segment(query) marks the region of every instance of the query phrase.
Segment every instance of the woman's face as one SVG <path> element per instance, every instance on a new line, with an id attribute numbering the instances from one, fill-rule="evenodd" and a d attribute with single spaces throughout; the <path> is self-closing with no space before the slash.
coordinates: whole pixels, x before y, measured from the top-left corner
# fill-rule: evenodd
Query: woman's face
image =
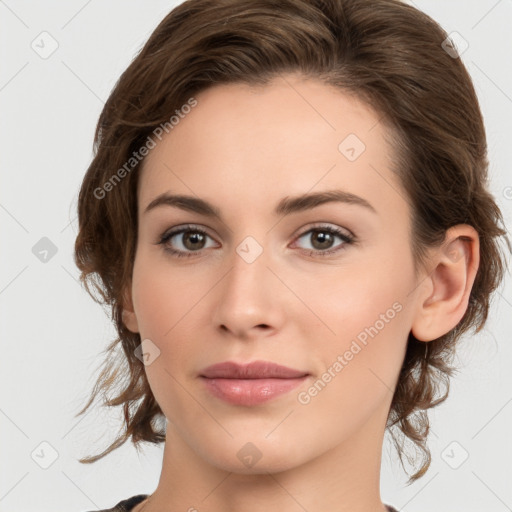
<path id="1" fill-rule="evenodd" d="M 148 152 L 140 178 L 138 193 L 138 241 L 131 289 L 133 314 L 125 314 L 126 326 L 140 334 L 147 357 L 145 369 L 152 391 L 168 421 L 166 442 L 192 457 L 232 472 L 282 471 L 336 450 L 361 454 L 379 445 L 414 317 L 417 298 L 410 238 L 410 212 L 406 197 L 390 167 L 390 150 L 383 137 L 386 129 L 374 112 L 350 96 L 316 81 L 306 81 L 294 75 L 284 75 L 262 89 L 236 84 L 216 86 L 196 96 L 197 105 L 182 112 L 179 122 Z M 203 376 L 208 366 L 227 361 L 244 364 L 254 361 L 267 361 L 298 370 L 303 378 L 238 380 Z M 188 196 L 191 200 L 178 202 L 169 199 L 148 205 L 164 195 Z M 324 201 L 327 191 L 333 200 Z"/>

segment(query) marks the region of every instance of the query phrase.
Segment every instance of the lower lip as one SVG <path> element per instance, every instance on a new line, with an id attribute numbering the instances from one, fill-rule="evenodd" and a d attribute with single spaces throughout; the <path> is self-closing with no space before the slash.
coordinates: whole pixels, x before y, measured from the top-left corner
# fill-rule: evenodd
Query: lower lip
<path id="1" fill-rule="evenodd" d="M 305 376 L 300 378 L 291 378 L 287 379 L 281 378 L 241 379 L 215 378 L 206 378 L 202 377 L 208 390 L 215 396 L 231 404 L 248 406 L 260 404 L 270 400 L 278 396 L 288 392 L 302 384 L 309 376 Z"/>

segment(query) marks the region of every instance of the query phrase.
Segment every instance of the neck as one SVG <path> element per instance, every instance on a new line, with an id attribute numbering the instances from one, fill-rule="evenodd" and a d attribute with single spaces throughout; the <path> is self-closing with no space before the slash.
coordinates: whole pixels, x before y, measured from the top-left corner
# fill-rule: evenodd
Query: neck
<path id="1" fill-rule="evenodd" d="M 336 446 L 326 446 L 324 452 L 300 464 L 277 468 L 265 463 L 263 457 L 246 473 L 231 471 L 215 465 L 215 461 L 193 451 L 173 425 L 168 422 L 162 471 L 157 490 L 134 510 L 146 512 L 169 512 L 178 510 L 220 512 L 265 512 L 269 510 L 279 510 L 283 512 L 295 512 L 299 510 L 349 512 L 387 512 L 380 498 L 380 472 L 383 437 L 389 404 L 385 403 L 370 420 L 346 437 L 344 441 Z M 241 443 L 233 442 L 233 450 L 237 451 Z M 296 446 L 298 452 L 304 451 L 302 446 Z"/>

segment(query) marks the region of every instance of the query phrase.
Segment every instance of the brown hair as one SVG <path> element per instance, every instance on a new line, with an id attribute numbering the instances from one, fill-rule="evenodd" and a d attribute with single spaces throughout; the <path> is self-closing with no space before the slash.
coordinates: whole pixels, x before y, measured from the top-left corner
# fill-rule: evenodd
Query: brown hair
<path id="1" fill-rule="evenodd" d="M 122 321 L 123 295 L 132 274 L 137 238 L 137 183 L 142 159 L 125 167 L 156 127 L 168 122 L 171 115 L 197 93 L 213 85 L 233 82 L 264 86 L 279 73 L 296 72 L 333 86 L 371 105 L 388 127 L 395 169 L 412 208 L 412 249 L 417 270 L 425 267 L 426 248 L 442 244 L 447 229 L 458 224 L 471 224 L 480 236 L 480 263 L 465 316 L 452 331 L 429 343 L 417 341 L 410 332 L 406 354 L 392 402 L 387 424 L 403 467 L 402 448 L 390 428 L 395 426 L 423 452 L 423 466 L 409 478 L 409 484 L 424 475 L 431 462 L 426 442 L 430 425 L 426 411 L 448 398 L 449 378 L 455 369 L 450 365 L 458 339 L 472 327 L 479 333 L 487 318 L 491 296 L 502 280 L 506 264 L 497 239 L 504 236 L 511 251 L 501 212 L 488 190 L 486 135 L 477 98 L 470 76 L 460 59 L 452 57 L 443 47 L 448 34 L 426 14 L 397 0 L 186 0 L 171 11 L 156 28 L 150 38 L 119 79 L 103 109 L 96 128 L 94 144 L 95 156 L 83 180 L 78 201 L 79 232 L 75 243 L 75 261 L 80 270 L 82 282 L 95 301 L 110 307 L 119 337 L 104 350 L 108 354 L 87 405 L 76 415 L 83 414 L 101 391 L 104 406 L 124 408 L 124 426 L 115 441 L 99 455 L 80 459 L 83 464 L 97 461 L 131 438 L 136 448 L 139 442 L 162 443 L 166 432 L 155 423 L 164 416 L 151 391 L 142 363 L 134 353 L 142 339 L 127 329 Z M 97 298 L 88 284 L 101 294 Z M 435 396 L 444 385 L 445 394 Z M 124 357 L 115 354 L 121 346 Z"/>

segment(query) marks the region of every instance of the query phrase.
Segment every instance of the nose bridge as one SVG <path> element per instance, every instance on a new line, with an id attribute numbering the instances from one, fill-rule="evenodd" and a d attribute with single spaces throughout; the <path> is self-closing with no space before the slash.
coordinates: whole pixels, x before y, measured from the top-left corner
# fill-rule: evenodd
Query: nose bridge
<path id="1" fill-rule="evenodd" d="M 228 275 L 229 287 L 236 295 L 238 291 L 245 291 L 246 296 L 249 294 L 254 295 L 251 300 L 256 298 L 260 292 L 264 292 L 265 285 L 268 281 L 269 270 L 267 267 L 269 263 L 269 248 L 265 247 L 257 240 L 252 236 L 246 236 L 234 249 L 234 253 L 231 259 L 231 269 Z"/>
<path id="2" fill-rule="evenodd" d="M 217 323 L 238 334 L 259 325 L 276 326 L 278 315 L 277 297 L 274 288 L 275 277 L 269 269 L 270 259 L 269 260 L 270 249 L 264 247 L 254 237 L 248 236 L 236 246 L 230 260 L 230 268 L 223 281 L 214 319 Z"/>

